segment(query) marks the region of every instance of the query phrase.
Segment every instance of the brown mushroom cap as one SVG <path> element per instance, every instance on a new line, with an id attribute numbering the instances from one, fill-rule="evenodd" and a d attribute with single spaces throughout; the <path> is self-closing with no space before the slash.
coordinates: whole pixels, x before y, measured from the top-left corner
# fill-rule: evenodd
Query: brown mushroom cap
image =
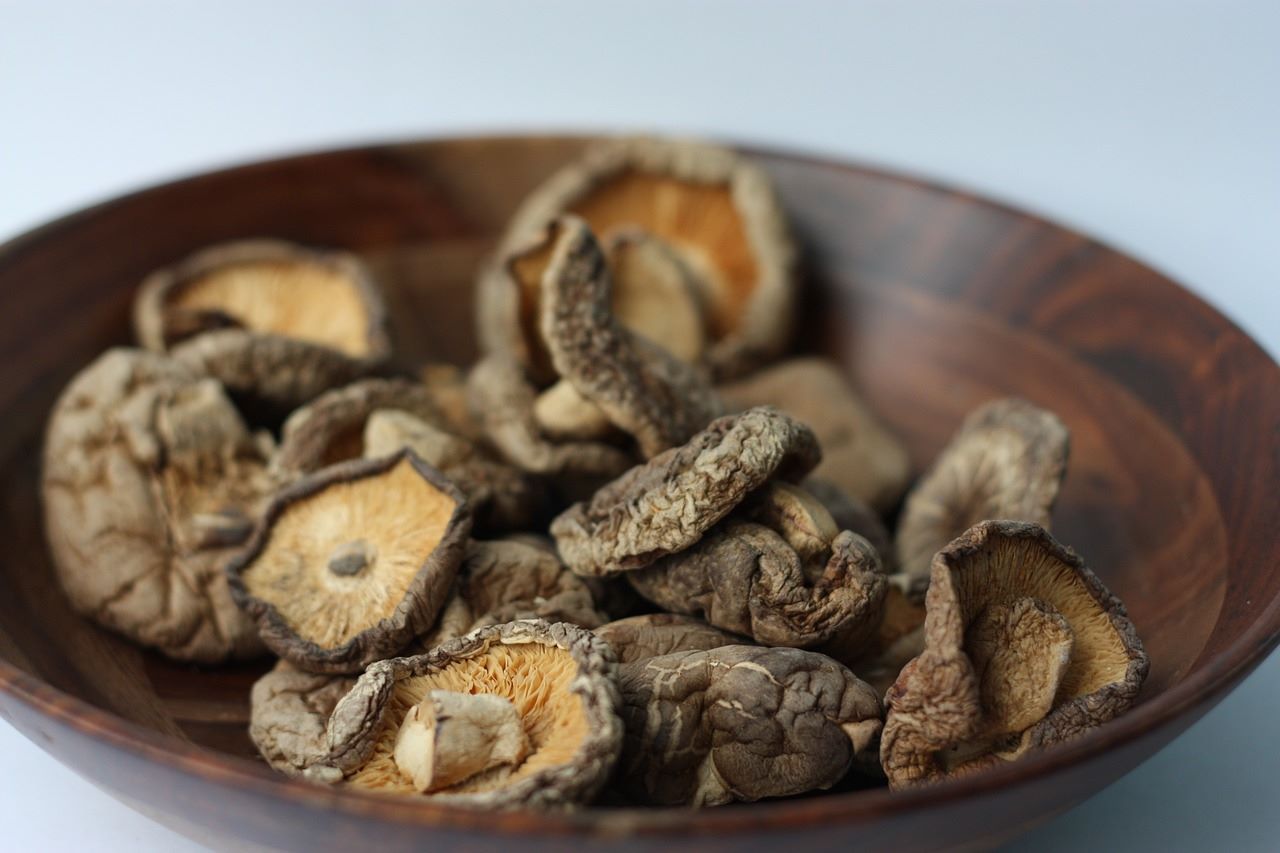
<path id="1" fill-rule="evenodd" d="M 580 575 L 606 575 L 645 567 L 663 556 L 685 550 L 754 491 L 771 479 L 800 480 L 822 456 L 810 429 L 770 407 L 761 407 L 716 420 L 681 447 L 673 448 L 636 467 L 599 490 L 590 501 L 571 506 L 551 523 L 551 532 L 566 563 Z"/>
<path id="2" fill-rule="evenodd" d="M 251 709 L 249 735 L 261 755 L 272 768 L 290 775 L 301 775 L 326 761 L 328 753 L 326 727 L 334 707 L 355 683 L 355 677 L 310 673 L 299 670 L 287 661 L 280 660 L 274 668 L 256 681 L 249 696 Z"/>
<path id="3" fill-rule="evenodd" d="M 708 806 L 786 796 L 829 787 L 844 777 L 860 754 L 873 746 L 881 728 L 881 705 L 874 691 L 843 666 L 824 656 L 794 649 L 726 646 L 709 650 L 680 652 L 623 665 L 618 670 L 627 735 L 615 782 L 625 794 L 639 802 L 657 805 Z"/>
<path id="4" fill-rule="evenodd" d="M 428 654 L 373 663 L 333 713 L 329 726 L 329 764 L 344 773 L 347 785 L 380 792 L 419 795 L 412 779 L 398 766 L 394 755 L 397 736 L 408 712 L 433 691 L 498 696 L 514 705 L 532 749 L 521 762 L 481 772 L 430 796 L 450 804 L 487 808 L 566 808 L 589 802 L 608 778 L 620 753 L 622 737 L 615 660 L 608 646 L 585 629 L 563 623 L 552 624 L 536 620 L 489 626 L 441 645 Z"/>
<path id="5" fill-rule="evenodd" d="M 909 594 L 919 598 L 927 584 L 934 554 L 977 522 L 994 518 L 1033 522 L 1046 528 L 1065 472 L 1069 449 L 1069 431 L 1055 415 L 1021 399 L 1004 399 L 986 403 L 970 413 L 955 436 L 907 497 L 897 534 L 897 551 L 902 583 Z"/>
<path id="6" fill-rule="evenodd" d="M 986 521 L 974 527 L 935 555 L 927 597 L 923 653 L 904 669 L 886 696 L 889 709 L 881 750 L 882 762 L 892 788 L 927 782 L 1019 757 L 1027 751 L 1070 739 L 1130 708 L 1148 671 L 1148 658 L 1123 607 L 1073 551 L 1059 544 L 1040 525 L 1009 521 Z"/>
<path id="7" fill-rule="evenodd" d="M 63 392 L 52 413 L 44 445 L 42 485 L 46 529 L 58 577 L 74 609 L 107 627 L 176 659 L 209 662 L 262 653 L 253 624 L 232 602 L 221 565 L 251 535 L 254 519 L 273 486 L 266 467 L 269 448 L 251 434 L 216 381 L 202 377 L 165 356 L 138 350 L 112 349 L 78 374 Z"/>
<path id="8" fill-rule="evenodd" d="M 695 618 L 667 613 L 654 613 L 630 617 L 603 624 L 595 629 L 596 635 L 606 641 L 614 651 L 620 664 L 630 664 L 677 652 L 702 651 L 732 645 L 750 645 L 746 638 L 723 631 Z"/>
<path id="9" fill-rule="evenodd" d="M 384 305 L 364 266 L 349 253 L 312 250 L 281 241 L 254 240 L 223 244 L 196 253 L 172 266 L 152 273 L 141 286 L 134 305 L 134 327 L 141 344 L 157 352 L 175 348 L 175 357 L 197 366 L 222 381 L 232 391 L 243 392 L 282 406 L 298 405 L 321 391 L 367 372 L 391 354 Z"/>
<path id="10" fill-rule="evenodd" d="M 849 495 L 869 505 L 878 512 L 888 513 L 896 504 L 910 482 L 911 464 L 906 448 L 851 387 L 848 380 L 834 364 L 822 359 L 807 357 L 787 360 L 717 389 L 731 410 L 763 405 L 773 405 L 809 426 L 823 449 L 823 460 L 814 470 L 814 476 L 829 480 Z"/>
<path id="11" fill-rule="evenodd" d="M 592 593 L 585 582 L 567 569 L 552 550 L 519 541 L 505 540 L 483 541 L 472 540 L 468 545 L 451 594 L 435 626 L 415 643 L 415 649 L 425 652 L 444 642 L 485 626 L 523 619 L 543 619 L 549 622 L 565 622 L 594 629 L 608 620 L 597 610 Z"/>
<path id="12" fill-rule="evenodd" d="M 351 672 L 400 650 L 435 622 L 462 559 L 472 520 L 464 497 L 450 482 L 408 450 L 387 457 L 339 464 L 303 479 L 275 496 L 249 546 L 226 567 L 235 599 L 257 622 L 262 639 L 272 650 L 304 670 L 320 672 Z"/>
<path id="13" fill-rule="evenodd" d="M 782 351 L 790 336 L 795 300 L 794 270 L 796 253 L 783 212 L 767 176 L 727 149 L 691 142 L 629 138 L 596 145 L 577 161 L 565 167 L 528 196 L 512 220 L 504 242 L 510 246 L 545 227 L 557 217 L 570 212 L 582 218 L 599 234 L 619 228 L 638 228 L 674 246 L 695 275 L 707 313 L 708 330 L 712 343 L 706 357 L 717 376 L 739 375 Z M 487 352 L 501 351 L 503 331 L 482 322 L 481 336 Z M 489 298 L 482 282 L 481 315 Z"/>

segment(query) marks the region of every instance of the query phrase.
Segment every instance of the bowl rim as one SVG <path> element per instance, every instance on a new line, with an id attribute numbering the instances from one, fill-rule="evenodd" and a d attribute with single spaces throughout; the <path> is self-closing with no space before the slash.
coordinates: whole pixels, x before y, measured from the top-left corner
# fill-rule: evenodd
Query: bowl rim
<path id="1" fill-rule="evenodd" d="M 52 686 L 0 657 L 0 689 L 38 714 L 94 740 L 173 770 L 257 795 L 288 800 L 295 805 L 393 821 L 420 829 L 443 828 L 540 836 L 572 834 L 736 834 L 794 827 L 800 821 L 822 821 L 825 825 L 846 824 L 947 804 L 956 804 L 1048 776 L 1165 729 L 1189 713 L 1192 721 L 1218 702 L 1280 645 L 1280 599 L 1279 595 L 1261 608 L 1253 622 L 1229 645 L 1162 694 L 1081 737 L 1015 762 L 961 778 L 894 792 L 882 788 L 804 798 L 762 801 L 747 809 L 590 809 L 568 814 L 494 813 L 362 791 L 324 787 L 277 773 L 250 759 L 221 753 L 132 722 Z M 954 184 L 823 154 L 813 154 L 776 145 L 760 146 L 725 141 L 745 154 L 878 178 L 953 197 L 1073 235 L 1130 260 L 1239 336 L 1248 346 L 1247 357 L 1273 381 L 1260 383 L 1260 394 L 1280 402 L 1280 366 L 1245 332 L 1199 296 L 1132 255 L 1047 218 Z M 204 180 L 318 159 L 391 151 L 406 146 L 475 142 L 585 141 L 601 135 L 580 133 L 461 133 L 402 138 L 251 160 L 160 182 L 95 203 L 27 230 L 0 244 L 0 264 L 29 245 L 141 196 Z M 1280 445 L 1273 467 L 1280 470 Z"/>

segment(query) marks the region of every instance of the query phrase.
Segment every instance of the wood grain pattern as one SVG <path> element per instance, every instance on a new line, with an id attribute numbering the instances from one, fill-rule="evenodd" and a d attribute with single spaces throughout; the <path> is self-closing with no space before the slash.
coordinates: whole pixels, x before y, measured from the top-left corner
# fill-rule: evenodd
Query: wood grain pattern
<path id="1" fill-rule="evenodd" d="M 1085 237 L 998 205 L 901 177 L 782 155 L 755 154 L 776 178 L 806 251 L 805 333 L 799 347 L 839 359 L 876 408 L 906 439 L 918 468 L 926 464 L 972 405 L 996 395 L 1019 393 L 1058 412 L 1074 432 L 1072 461 L 1055 528 L 1125 600 L 1152 656 L 1152 675 L 1135 712 L 1076 742 L 993 772 L 920 792 L 853 791 L 709 811 L 603 811 L 571 816 L 481 815 L 417 802 L 319 788 L 274 776 L 255 760 L 244 730 L 248 687 L 264 664 L 208 672 L 163 661 L 85 623 L 70 612 L 53 580 L 40 528 L 36 462 L 44 418 L 63 383 L 106 346 L 127 342 L 127 311 L 133 288 L 146 272 L 214 241 L 272 235 L 359 251 L 388 284 L 400 360 L 471 360 L 470 287 L 476 270 L 519 197 L 584 144 L 578 139 L 514 138 L 440 141 L 305 156 L 207 175 L 117 200 L 38 229 L 0 250 L 0 405 L 7 427 L 0 435 L 0 528 L 8 545 L 0 570 L 0 714 L 57 757 L 118 797 L 192 835 L 276 848 L 345 849 L 377 840 L 378 850 L 475 848 L 510 842 L 526 849 L 553 849 L 584 835 L 622 849 L 766 850 L 786 841 L 814 848 L 918 849 L 995 843 L 1071 806 L 1136 765 L 1209 709 L 1280 641 L 1280 369 L 1232 324 L 1159 274 Z"/>

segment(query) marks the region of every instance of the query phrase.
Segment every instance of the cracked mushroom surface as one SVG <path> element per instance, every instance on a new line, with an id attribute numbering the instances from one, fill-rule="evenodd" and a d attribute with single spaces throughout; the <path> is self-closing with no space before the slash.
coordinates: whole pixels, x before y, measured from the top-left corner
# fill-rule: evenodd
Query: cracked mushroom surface
<path id="1" fill-rule="evenodd" d="M 551 622 L 565 622 L 592 629 L 605 623 L 608 618 L 597 610 L 593 595 L 584 580 L 568 570 L 551 549 L 515 540 L 472 541 L 468 545 L 452 591 L 435 626 L 414 644 L 422 652 L 481 627 L 523 619 L 541 619 Z"/>
<path id="2" fill-rule="evenodd" d="M 251 542 L 227 567 L 233 597 L 258 623 L 260 635 L 269 648 L 303 670 L 318 672 L 350 673 L 400 650 L 435 623 L 461 562 L 472 522 L 464 496 L 436 470 L 406 450 L 388 457 L 341 463 L 296 482 L 274 498 Z"/>
<path id="3" fill-rule="evenodd" d="M 780 353 L 789 341 L 795 309 L 795 248 L 781 205 L 766 174 L 726 148 L 686 141 L 649 139 L 619 139 L 597 144 L 529 195 L 511 221 L 504 242 L 510 246 L 534 234 L 565 213 L 582 217 L 596 233 L 606 235 L 618 229 L 639 229 L 673 247 L 691 272 L 705 312 L 706 362 L 720 379 L 742 374 Z M 502 348 L 498 325 L 481 324 L 482 344 Z M 483 315 L 492 296 L 482 284 L 480 310 Z"/>
<path id="4" fill-rule="evenodd" d="M 1012 521 L 985 521 L 972 528 L 936 555 L 927 594 L 923 652 L 905 667 L 887 694 L 888 714 L 881 746 L 882 765 L 893 789 L 931 782 L 1020 758 L 1030 751 L 1074 738 L 1126 711 L 1133 703 L 1149 668 L 1148 658 L 1122 604 L 1071 550 L 1059 544 L 1039 525 Z"/>
<path id="5" fill-rule="evenodd" d="M 889 513 L 906 490 L 911 478 L 911 462 L 905 446 L 858 395 L 836 365 L 824 359 L 806 357 L 790 359 L 764 369 L 736 382 L 717 387 L 724 401 L 731 409 L 771 404 L 811 427 L 823 449 L 823 461 L 814 469 L 814 476 L 830 481 L 850 496 L 867 504 L 880 513 Z"/>
<path id="6" fill-rule="evenodd" d="M 614 784 L 622 794 L 639 803 L 667 806 L 708 806 L 786 796 L 827 788 L 841 780 L 868 749 L 873 749 L 882 726 L 880 701 L 875 692 L 845 667 L 822 655 L 795 649 L 730 645 L 708 650 L 679 652 L 619 666 L 619 683 L 627 735 Z"/>
<path id="7" fill-rule="evenodd" d="M 877 554 L 865 539 L 849 531 L 839 531 L 830 515 L 812 496 L 795 486 L 782 482 L 765 485 L 741 509 L 690 548 L 662 558 L 649 566 L 624 575 L 644 597 L 668 611 L 696 616 L 718 628 L 751 638 L 762 645 L 816 648 L 841 659 L 851 659 L 869 645 L 880 622 L 887 581 Z"/>
<path id="8" fill-rule="evenodd" d="M 595 629 L 595 634 L 605 640 L 614 651 L 620 664 L 628 664 L 678 652 L 703 651 L 730 645 L 750 645 L 746 638 L 723 631 L 695 618 L 668 613 L 654 613 L 630 617 L 603 624 Z"/>
<path id="9" fill-rule="evenodd" d="M 933 555 L 976 523 L 986 520 L 1016 520 L 1036 523 L 1047 528 L 1066 468 L 1069 451 L 1069 431 L 1057 416 L 1022 399 L 1010 398 L 988 402 L 970 413 L 955 436 L 907 497 L 897 531 L 897 550 L 901 585 L 911 597 L 919 599 L 928 583 Z"/>
<path id="10" fill-rule="evenodd" d="M 345 785 L 384 793 L 432 797 L 449 804 L 483 808 L 563 809 L 588 803 L 608 779 L 620 754 L 623 737 L 614 653 L 586 628 L 531 619 L 489 626 L 443 644 L 427 654 L 373 663 L 335 710 L 328 728 L 329 766 L 343 775 Z"/>
<path id="11" fill-rule="evenodd" d="M 578 574 L 602 576 L 644 568 L 662 557 L 690 547 L 753 492 L 771 480 L 801 480 L 822 456 L 811 430 L 775 409 L 761 406 L 736 415 L 719 418 L 680 447 L 673 448 L 636 467 L 597 491 L 589 501 L 576 503 L 551 522 L 551 533 L 565 562 Z"/>
<path id="12" fill-rule="evenodd" d="M 251 690 L 249 735 L 262 757 L 272 768 L 289 775 L 303 775 L 324 762 L 328 753 L 326 729 L 330 715 L 338 702 L 355 684 L 355 677 L 303 672 L 282 659 L 274 668 L 256 681 Z"/>
<path id="13" fill-rule="evenodd" d="M 362 262 L 349 253 L 311 249 L 277 240 L 249 240 L 209 247 L 150 275 L 141 286 L 134 303 L 133 321 L 138 340 L 151 351 L 166 351 L 222 381 L 229 390 L 286 411 L 329 388 L 366 374 L 386 360 L 391 351 L 384 303 Z"/>
<path id="14" fill-rule="evenodd" d="M 159 353 L 113 348 L 78 374 L 64 391 L 51 414 L 43 450 L 42 493 L 46 531 L 59 580 L 74 609 L 110 629 L 176 659 L 210 663 L 262 653 L 253 623 L 233 603 L 221 565 L 250 538 L 255 518 L 273 487 L 267 468 L 271 441 L 252 435 L 218 384 Z"/>

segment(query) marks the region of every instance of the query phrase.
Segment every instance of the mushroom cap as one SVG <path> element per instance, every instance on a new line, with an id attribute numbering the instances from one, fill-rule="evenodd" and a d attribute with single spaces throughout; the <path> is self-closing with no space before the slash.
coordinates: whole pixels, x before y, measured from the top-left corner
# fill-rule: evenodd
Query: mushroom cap
<path id="1" fill-rule="evenodd" d="M 881 705 L 876 693 L 846 668 L 823 655 L 794 649 L 731 645 L 707 650 L 679 652 L 621 666 L 618 673 L 627 735 L 615 782 L 625 794 L 639 802 L 657 805 L 707 806 L 785 796 L 829 787 L 844 777 L 860 754 L 873 747 L 881 728 Z"/>
<path id="2" fill-rule="evenodd" d="M 902 585 L 911 596 L 919 598 L 929 580 L 931 563 L 936 552 L 978 522 L 995 518 L 1033 522 L 1047 528 L 1065 471 L 1069 452 L 1069 430 L 1054 414 L 1018 398 L 991 401 L 972 411 L 926 475 L 912 489 L 905 502 L 897 534 L 897 551 Z"/>
<path id="3" fill-rule="evenodd" d="M 385 306 L 366 269 L 353 254 L 315 250 L 276 240 L 250 240 L 223 244 L 199 251 L 174 265 L 152 273 L 141 286 L 134 303 L 133 320 L 139 342 L 152 351 L 175 350 L 175 355 L 223 381 L 229 390 L 245 393 L 273 404 L 290 407 L 367 372 L 391 355 Z"/>
<path id="4" fill-rule="evenodd" d="M 249 735 L 261 755 L 273 769 L 291 775 L 301 775 L 326 761 L 328 753 L 326 728 L 330 716 L 338 701 L 355 685 L 356 677 L 303 672 L 285 660 L 279 660 L 275 667 L 255 682 L 250 693 L 250 714 Z"/>
<path id="5" fill-rule="evenodd" d="M 614 651 L 620 664 L 630 664 L 677 652 L 702 651 L 732 645 L 750 645 L 747 639 L 714 627 L 698 619 L 670 613 L 653 613 L 630 617 L 607 623 L 595 628 L 596 635 L 606 641 Z"/>
<path id="6" fill-rule="evenodd" d="M 682 446 L 673 448 L 634 468 L 599 490 L 589 501 L 575 504 L 552 521 L 551 532 L 564 560 L 575 572 L 585 575 L 604 575 L 644 568 L 664 556 L 688 549 L 750 494 L 771 479 L 799 480 L 822 458 L 819 447 L 810 429 L 771 407 L 760 407 L 717 419 Z"/>
<path id="7" fill-rule="evenodd" d="M 382 661 L 371 665 L 331 716 L 328 734 L 330 765 L 343 772 L 347 785 L 389 793 L 418 794 L 412 782 L 394 762 L 395 739 L 407 712 L 433 690 L 496 695 L 514 704 L 533 749 L 520 765 L 480 774 L 452 787 L 429 795 L 444 803 L 483 808 L 570 808 L 590 801 L 608 778 L 620 754 L 622 737 L 615 659 L 608 646 L 583 627 L 532 619 L 490 626 L 450 641 L 423 655 Z"/>
<path id="8" fill-rule="evenodd" d="M 795 309 L 795 249 L 780 203 L 766 174 L 726 148 L 685 141 L 650 139 L 620 139 L 593 146 L 580 159 L 557 172 L 526 198 L 509 225 L 503 245 L 515 245 L 566 212 L 582 217 L 598 234 L 621 228 L 639 228 L 673 246 L 693 273 L 706 309 L 710 345 L 705 359 L 718 377 L 739 375 L 781 352 L 789 341 Z M 502 351 L 504 329 L 483 319 L 495 294 L 482 282 L 480 293 L 481 339 L 486 352 Z"/>
<path id="9" fill-rule="evenodd" d="M 1122 604 L 1069 548 L 1060 545 L 1038 524 L 1009 521 L 983 521 L 936 554 L 926 600 L 924 651 L 903 670 L 887 694 L 888 714 L 880 755 L 892 788 L 927 782 L 1020 756 L 1028 750 L 1067 740 L 1124 712 L 1133 704 L 1148 670 L 1148 658 Z M 1039 710 L 1052 709 L 1028 724 L 1028 709 Z M 1027 727 L 1009 732 L 1011 720 Z M 997 643 L 990 636 L 1003 631 Z"/>
<path id="10" fill-rule="evenodd" d="M 52 411 L 44 443 L 42 478 L 45 526 L 59 580 L 74 609 L 111 629 L 176 659 L 210 663 L 262 653 L 253 623 L 232 603 L 221 565 L 250 536 L 254 518 L 273 486 L 267 472 L 267 449 L 249 431 L 217 383 L 160 354 L 130 349 L 111 349 L 79 373 L 65 389 Z"/>
<path id="11" fill-rule="evenodd" d="M 260 635 L 268 647 L 304 671 L 350 673 L 398 651 L 435 622 L 461 562 L 471 526 L 470 510 L 462 493 L 439 473 L 408 450 L 384 458 L 340 463 L 296 482 L 274 498 L 247 548 L 226 566 L 234 600 L 257 621 Z"/>
<path id="12" fill-rule="evenodd" d="M 742 409 L 762 405 L 773 405 L 811 427 L 823 450 L 823 461 L 814 469 L 814 476 L 830 481 L 850 496 L 864 502 L 882 514 L 893 509 L 911 481 L 911 462 L 905 446 L 858 395 L 836 365 L 821 358 L 801 357 L 783 361 L 730 384 L 718 386 L 718 390 L 729 409 Z"/>

